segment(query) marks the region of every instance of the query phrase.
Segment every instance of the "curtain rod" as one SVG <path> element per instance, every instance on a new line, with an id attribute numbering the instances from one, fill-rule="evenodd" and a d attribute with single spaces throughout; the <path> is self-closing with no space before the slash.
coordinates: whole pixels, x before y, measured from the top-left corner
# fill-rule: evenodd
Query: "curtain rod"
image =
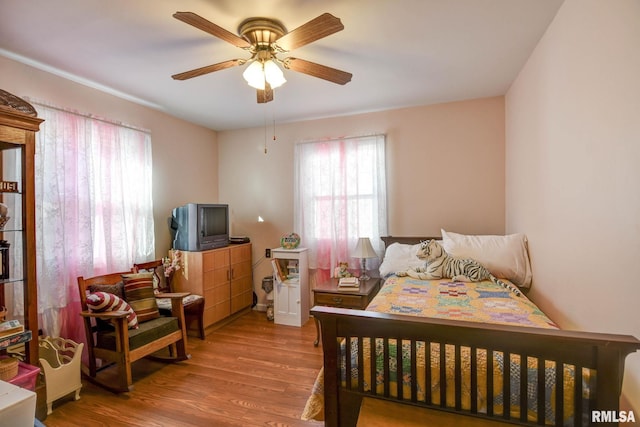
<path id="1" fill-rule="evenodd" d="M 300 141 L 296 144 L 306 144 L 310 143 L 329 142 L 339 141 L 352 139 L 356 139 L 370 137 L 387 136 L 383 133 L 375 133 L 373 134 L 368 134 L 349 136 L 341 137 L 337 137 L 324 139 L 320 139 L 306 140 Z"/>
<path id="2" fill-rule="evenodd" d="M 83 113 L 76 110 L 71 109 L 54 105 L 43 101 L 35 100 L 29 97 L 23 97 L 29 102 L 41 106 L 68 113 L 98 121 L 119 126 L 133 130 L 139 131 L 144 133 L 151 134 L 150 130 L 114 120 L 108 119 L 89 113 Z"/>

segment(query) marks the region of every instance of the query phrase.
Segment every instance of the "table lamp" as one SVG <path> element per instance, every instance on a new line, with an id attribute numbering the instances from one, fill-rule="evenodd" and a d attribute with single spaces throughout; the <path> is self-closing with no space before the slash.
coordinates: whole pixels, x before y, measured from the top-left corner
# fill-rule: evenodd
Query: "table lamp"
<path id="1" fill-rule="evenodd" d="M 365 237 L 363 238 L 359 238 L 355 249 L 352 255 L 353 257 L 361 259 L 361 270 L 360 281 L 366 281 L 370 279 L 366 272 L 366 258 L 377 258 L 377 255 L 373 248 L 369 238 Z"/>

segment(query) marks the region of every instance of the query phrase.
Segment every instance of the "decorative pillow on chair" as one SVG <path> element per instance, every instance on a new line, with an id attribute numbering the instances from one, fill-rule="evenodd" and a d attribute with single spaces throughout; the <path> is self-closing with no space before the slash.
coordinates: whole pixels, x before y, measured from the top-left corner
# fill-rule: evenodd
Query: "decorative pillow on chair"
<path id="1" fill-rule="evenodd" d="M 165 269 L 163 264 L 154 268 L 153 273 L 153 280 L 154 288 L 159 292 L 170 292 L 169 287 L 167 283 L 167 279 L 165 275 Z"/>
<path id="2" fill-rule="evenodd" d="M 138 329 L 138 321 L 136 313 L 126 301 L 111 293 L 107 292 L 95 292 L 87 296 L 86 303 L 90 310 L 94 312 L 98 312 L 125 311 L 130 313 L 127 319 L 129 329 Z"/>
<path id="3" fill-rule="evenodd" d="M 94 284 L 89 286 L 88 289 L 90 293 L 101 292 L 107 292 L 115 295 L 120 298 L 124 300 L 125 299 L 124 292 L 124 282 L 119 282 L 116 284 Z"/>
<path id="4" fill-rule="evenodd" d="M 138 316 L 138 322 L 143 322 L 160 317 L 160 315 L 156 301 L 153 284 L 153 273 L 134 273 L 122 275 L 126 300 Z"/>

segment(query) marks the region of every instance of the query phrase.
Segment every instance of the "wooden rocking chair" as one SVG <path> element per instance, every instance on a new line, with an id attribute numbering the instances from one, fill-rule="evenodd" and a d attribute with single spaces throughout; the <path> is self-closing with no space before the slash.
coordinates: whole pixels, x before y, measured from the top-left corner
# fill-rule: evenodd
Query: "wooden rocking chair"
<path id="1" fill-rule="evenodd" d="M 128 291 L 118 295 L 128 281 L 133 279 L 131 272 L 122 272 L 88 278 L 78 277 L 78 282 L 82 311 L 80 315 L 84 318 L 88 355 L 88 372 L 83 372 L 88 379 L 116 393 L 131 391 L 133 387 L 131 364 L 139 359 L 153 355 L 155 359 L 174 362 L 190 358 L 186 351 L 187 338 L 182 300 L 189 293 L 162 294 L 157 297 L 171 298 L 172 316 L 149 315 L 145 310 L 144 316 L 140 316 L 139 328 L 129 330 L 128 323 L 129 311 L 113 311 L 97 312 L 89 310 L 87 298 L 92 292 L 106 292 L 121 297 L 126 296 Z M 98 378 L 98 371 L 115 364 L 117 368 L 117 380 L 108 381 L 106 377 Z M 98 368 L 97 359 L 101 359 L 104 365 Z M 159 354 L 164 348 L 168 348 L 168 354 Z M 131 307 L 135 309 L 134 302 L 130 301 Z M 151 274 L 147 279 L 151 284 Z"/>

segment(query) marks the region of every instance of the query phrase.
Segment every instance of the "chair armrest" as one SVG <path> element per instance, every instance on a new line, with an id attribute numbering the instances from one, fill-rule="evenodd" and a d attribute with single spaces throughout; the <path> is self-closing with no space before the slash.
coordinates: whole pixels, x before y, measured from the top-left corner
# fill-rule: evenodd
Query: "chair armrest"
<path id="1" fill-rule="evenodd" d="M 173 298 L 179 299 L 183 298 L 191 294 L 188 292 L 180 292 L 178 293 L 161 293 L 155 294 L 156 298 L 166 298 L 175 299 Z"/>
<path id="2" fill-rule="evenodd" d="M 121 311 L 99 312 L 85 311 L 81 311 L 80 314 L 83 317 L 90 318 L 113 319 L 126 318 L 130 313 L 126 311 Z"/>
<path id="3" fill-rule="evenodd" d="M 188 292 L 181 292 L 179 293 L 163 293 L 155 294 L 156 298 L 167 298 L 171 300 L 171 316 L 177 317 L 181 326 L 181 327 L 186 338 L 186 330 L 184 324 L 184 313 L 183 298 L 191 294 Z"/>

